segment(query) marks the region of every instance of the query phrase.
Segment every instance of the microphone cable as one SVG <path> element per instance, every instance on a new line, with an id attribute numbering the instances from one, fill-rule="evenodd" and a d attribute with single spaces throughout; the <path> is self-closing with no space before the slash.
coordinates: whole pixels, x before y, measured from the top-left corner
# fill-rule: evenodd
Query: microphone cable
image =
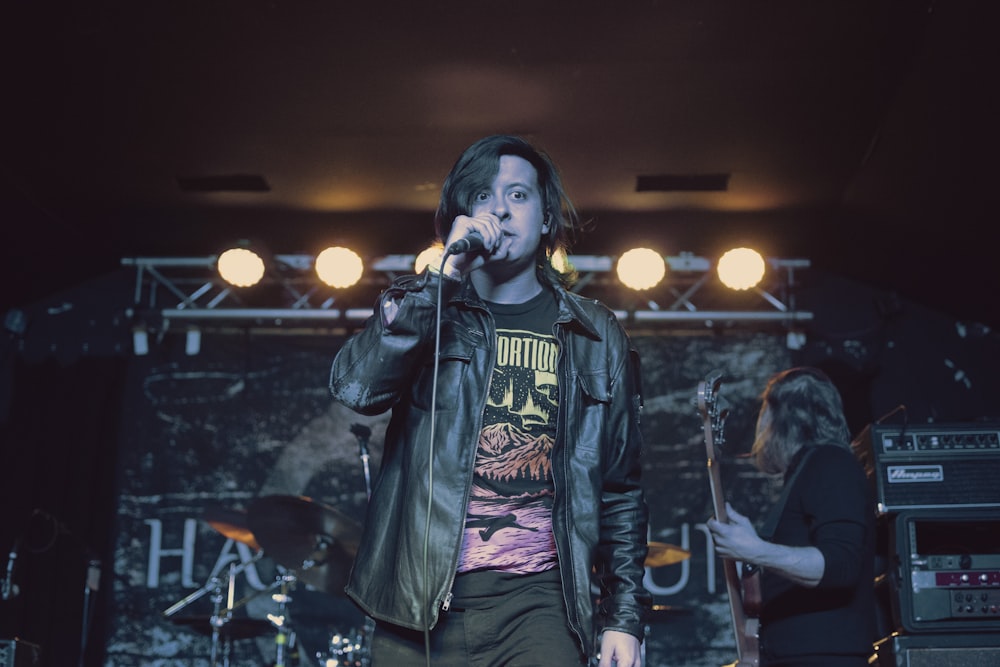
<path id="1" fill-rule="evenodd" d="M 435 340 L 430 412 L 430 420 L 428 456 L 428 485 L 424 535 L 422 551 L 423 603 L 421 607 L 422 627 L 424 638 L 425 656 L 427 667 L 431 667 L 430 630 L 427 615 L 430 603 L 429 576 L 429 540 L 432 510 L 434 481 L 433 470 L 435 454 L 437 394 L 440 353 L 440 342 L 442 311 L 443 285 L 445 279 L 444 270 L 445 262 L 453 252 L 449 247 L 442 256 L 439 268 L 435 325 Z"/>

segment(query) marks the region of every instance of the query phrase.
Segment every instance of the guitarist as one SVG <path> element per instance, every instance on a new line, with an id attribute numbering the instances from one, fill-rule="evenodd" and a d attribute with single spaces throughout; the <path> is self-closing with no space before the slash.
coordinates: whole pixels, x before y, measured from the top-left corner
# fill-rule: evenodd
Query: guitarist
<path id="1" fill-rule="evenodd" d="M 719 556 L 759 567 L 762 573 L 759 646 L 761 667 L 863 667 L 869 664 L 876 638 L 874 578 L 875 544 L 875 505 L 862 467 L 850 449 L 850 437 L 840 395 L 828 376 L 818 369 L 801 367 L 785 370 L 770 379 L 764 390 L 751 454 L 761 472 L 784 476 L 783 492 L 758 535 L 748 518 L 726 505 L 729 522 L 707 521 Z"/>

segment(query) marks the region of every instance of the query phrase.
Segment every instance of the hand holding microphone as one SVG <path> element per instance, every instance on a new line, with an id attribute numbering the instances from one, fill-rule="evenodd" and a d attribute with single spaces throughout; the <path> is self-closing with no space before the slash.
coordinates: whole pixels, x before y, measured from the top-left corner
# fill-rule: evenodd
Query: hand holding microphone
<path id="1" fill-rule="evenodd" d="M 450 255 L 462 254 L 472 252 L 476 252 L 482 249 L 485 243 L 481 235 L 475 231 L 471 231 L 466 235 L 451 244 L 447 249 L 447 254 Z"/>
<path id="2" fill-rule="evenodd" d="M 484 249 L 488 252 L 493 251 L 503 235 L 500 220 L 497 216 L 491 213 L 481 213 L 474 216 L 459 215 L 454 220 L 449 238 L 452 242 L 447 245 L 448 253 L 452 255 L 478 252 Z"/>
<path id="3" fill-rule="evenodd" d="M 445 274 L 456 278 L 480 267 L 486 262 L 501 240 L 503 235 L 499 218 L 491 213 L 482 213 L 473 217 L 460 215 L 455 218 L 446 246 L 445 265 Z"/>

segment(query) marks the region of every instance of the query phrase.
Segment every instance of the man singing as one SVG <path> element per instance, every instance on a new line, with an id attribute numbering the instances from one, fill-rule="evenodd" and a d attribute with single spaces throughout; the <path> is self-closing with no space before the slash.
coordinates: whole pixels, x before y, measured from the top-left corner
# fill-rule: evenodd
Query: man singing
<path id="1" fill-rule="evenodd" d="M 459 156 L 442 189 L 434 224 L 448 251 L 444 264 L 398 280 L 380 296 L 374 317 L 341 348 L 333 363 L 330 386 L 335 399 L 366 415 L 392 410 L 381 467 L 372 494 L 364 534 L 346 592 L 377 624 L 372 645 L 373 663 L 379 667 L 406 665 L 523 665 L 579 667 L 599 652 L 602 667 L 639 667 L 643 614 L 651 599 L 642 586 L 648 514 L 640 485 L 640 382 L 637 356 L 624 330 L 607 307 L 566 290 L 569 277 L 551 264 L 555 251 L 565 251 L 578 219 L 550 159 L 521 138 L 491 135 L 474 143 Z"/>

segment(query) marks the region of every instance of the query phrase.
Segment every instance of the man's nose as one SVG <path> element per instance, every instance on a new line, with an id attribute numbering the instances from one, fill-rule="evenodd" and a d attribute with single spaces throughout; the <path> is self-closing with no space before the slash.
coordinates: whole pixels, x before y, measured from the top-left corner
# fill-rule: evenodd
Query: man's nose
<path id="1" fill-rule="evenodd" d="M 495 215 L 501 222 L 508 218 L 510 214 L 508 206 L 503 198 L 495 198 L 491 213 Z"/>

